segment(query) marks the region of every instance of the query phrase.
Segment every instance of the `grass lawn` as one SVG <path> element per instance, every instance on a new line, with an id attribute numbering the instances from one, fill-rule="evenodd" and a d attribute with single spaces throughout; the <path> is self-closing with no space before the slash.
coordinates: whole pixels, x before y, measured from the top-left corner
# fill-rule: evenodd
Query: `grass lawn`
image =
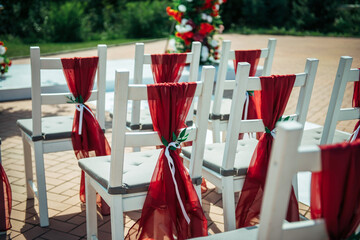
<path id="1" fill-rule="evenodd" d="M 68 43 L 32 43 L 34 44 L 23 43 L 19 40 L 14 39 L 10 40 L 4 40 L 4 44 L 8 49 L 6 55 L 10 58 L 28 57 L 30 54 L 30 46 L 39 46 L 41 50 L 42 55 L 46 54 L 55 53 L 66 51 L 83 50 L 81 49 L 95 48 L 99 44 L 107 44 L 108 46 L 113 45 L 117 45 L 148 40 L 150 39 L 126 39 L 104 40 L 99 40 L 83 42 Z"/>

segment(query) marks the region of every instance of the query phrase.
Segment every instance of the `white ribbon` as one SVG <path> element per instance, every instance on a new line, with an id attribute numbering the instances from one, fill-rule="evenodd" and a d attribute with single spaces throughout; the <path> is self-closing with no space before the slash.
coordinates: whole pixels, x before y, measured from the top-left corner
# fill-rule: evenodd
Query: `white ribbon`
<path id="1" fill-rule="evenodd" d="M 275 139 L 276 135 L 276 129 L 275 128 L 270 132 L 272 133 L 270 133 L 273 138 Z"/>
<path id="2" fill-rule="evenodd" d="M 169 148 L 172 146 L 178 149 L 181 147 L 176 145 L 175 141 L 168 144 L 168 145 L 165 149 L 165 156 L 167 157 L 169 168 L 170 169 L 174 185 L 175 185 L 175 189 L 177 197 L 178 200 L 183 214 L 188 224 L 190 223 L 190 219 L 185 210 L 185 208 L 182 201 L 179 193 L 178 186 L 175 179 L 175 167 L 174 162 L 170 155 Z"/>
<path id="3" fill-rule="evenodd" d="M 358 127 L 354 132 L 350 138 L 349 142 L 350 142 L 354 141 L 357 137 L 360 131 L 360 124 Z"/>
<path id="4" fill-rule="evenodd" d="M 247 120 L 248 114 L 249 100 L 249 94 L 250 93 L 246 92 L 245 105 L 244 120 Z"/>
<path id="5" fill-rule="evenodd" d="M 77 109 L 80 113 L 79 125 L 79 129 L 78 134 L 81 135 L 82 133 L 83 118 L 84 108 L 95 118 L 95 117 L 92 112 L 87 106 L 82 103 L 76 103 L 76 111 Z"/>

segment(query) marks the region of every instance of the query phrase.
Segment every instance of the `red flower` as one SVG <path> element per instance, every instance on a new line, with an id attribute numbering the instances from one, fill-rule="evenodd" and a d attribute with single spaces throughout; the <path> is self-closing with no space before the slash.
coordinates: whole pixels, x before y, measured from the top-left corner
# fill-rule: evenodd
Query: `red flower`
<path id="1" fill-rule="evenodd" d="M 204 35 L 204 36 L 213 31 L 214 31 L 215 27 L 208 23 L 201 23 L 199 31 L 200 34 Z"/>
<path id="2" fill-rule="evenodd" d="M 180 12 L 172 9 L 168 6 L 166 9 L 168 15 L 172 17 L 178 22 L 180 23 L 181 21 L 181 19 L 183 15 L 184 14 Z"/>
<path id="3" fill-rule="evenodd" d="M 192 41 L 191 41 L 193 37 L 194 33 L 193 35 L 193 32 L 187 32 L 180 34 L 182 33 L 177 32 L 176 35 L 176 37 L 178 37 L 182 39 L 183 41 L 184 39 L 185 45 L 190 45 Z"/>
<path id="4" fill-rule="evenodd" d="M 205 0 L 205 4 L 203 5 L 202 9 L 208 9 L 212 7 L 212 0 Z"/>
<path id="5" fill-rule="evenodd" d="M 10 60 L 8 64 L 8 66 L 11 66 L 12 65 L 12 61 Z"/>
<path id="6" fill-rule="evenodd" d="M 5 44 L 1 41 L 0 42 L 0 46 L 3 45 Z"/>

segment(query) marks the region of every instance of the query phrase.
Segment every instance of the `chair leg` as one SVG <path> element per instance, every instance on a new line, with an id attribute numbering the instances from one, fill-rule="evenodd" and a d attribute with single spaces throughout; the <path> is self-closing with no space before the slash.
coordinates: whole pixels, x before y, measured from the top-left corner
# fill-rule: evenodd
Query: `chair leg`
<path id="1" fill-rule="evenodd" d="M 212 124 L 212 129 L 213 139 L 213 143 L 219 143 L 220 141 L 220 122 L 216 120 L 214 120 Z"/>
<path id="2" fill-rule="evenodd" d="M 44 167 L 43 150 L 43 146 L 42 141 L 36 141 L 35 143 L 34 141 L 35 162 L 36 169 L 37 187 L 38 188 L 37 193 L 39 204 L 40 226 L 44 227 L 49 225 L 47 200 L 46 189 L 45 172 Z"/>
<path id="3" fill-rule="evenodd" d="M 114 195 L 116 196 L 112 196 L 113 200 L 110 206 L 111 218 L 111 230 L 112 240 L 124 239 L 124 227 L 123 208 L 123 200 L 121 195 Z"/>
<path id="4" fill-rule="evenodd" d="M 224 225 L 224 230 L 227 231 L 234 230 L 236 229 L 235 222 L 236 222 L 235 217 L 235 203 L 234 192 L 234 188 L 233 184 L 234 184 L 233 176 L 228 176 L 230 177 L 223 177 L 222 182 L 222 193 L 223 205 Z"/>
<path id="5" fill-rule="evenodd" d="M 85 176 L 85 185 L 86 191 L 85 189 L 86 197 L 86 223 L 87 235 L 87 239 L 90 240 L 95 236 L 97 237 L 97 213 L 96 196 L 96 192 L 94 188 L 91 185 L 89 181 L 89 177 L 86 173 Z"/>
<path id="6" fill-rule="evenodd" d="M 34 193 L 32 187 L 30 186 L 30 182 L 32 185 L 33 181 L 33 175 L 32 162 L 32 158 L 31 147 L 24 134 L 23 132 L 22 134 L 23 150 L 24 158 L 25 178 L 25 183 L 27 194 L 27 199 L 33 199 L 34 197 Z"/>

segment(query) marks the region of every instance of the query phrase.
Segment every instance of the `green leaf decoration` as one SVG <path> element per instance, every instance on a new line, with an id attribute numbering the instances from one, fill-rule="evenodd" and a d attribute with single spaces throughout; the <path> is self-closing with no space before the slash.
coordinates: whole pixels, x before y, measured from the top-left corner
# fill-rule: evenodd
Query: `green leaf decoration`
<path id="1" fill-rule="evenodd" d="M 168 143 L 166 139 L 165 139 L 162 135 L 161 140 L 164 146 L 165 145 L 167 148 L 168 144 Z"/>
<path id="2" fill-rule="evenodd" d="M 271 134 L 271 130 L 270 132 L 269 128 L 265 127 L 265 132 Z"/>
<path id="3" fill-rule="evenodd" d="M 170 146 L 169 149 L 174 151 L 174 150 L 178 149 L 173 146 Z"/>
<path id="4" fill-rule="evenodd" d="M 177 138 L 174 132 L 172 133 L 173 141 L 174 142 L 175 142 Z"/>
<path id="5" fill-rule="evenodd" d="M 250 96 L 254 96 L 254 91 L 247 91 L 249 95 Z"/>
<path id="6" fill-rule="evenodd" d="M 182 130 L 179 136 L 181 137 L 179 138 L 183 138 L 186 132 L 186 128 Z"/>

